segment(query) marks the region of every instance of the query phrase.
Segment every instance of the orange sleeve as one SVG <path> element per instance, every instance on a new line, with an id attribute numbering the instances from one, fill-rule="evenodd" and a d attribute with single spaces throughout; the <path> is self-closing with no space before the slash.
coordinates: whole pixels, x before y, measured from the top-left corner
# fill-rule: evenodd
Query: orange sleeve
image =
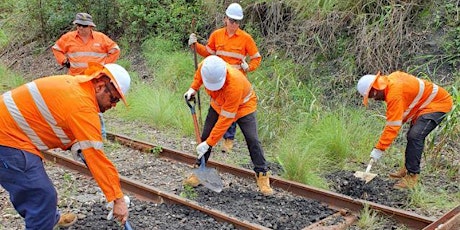
<path id="1" fill-rule="evenodd" d="M 387 105 L 386 120 L 386 125 L 376 146 L 376 148 L 381 150 L 385 150 L 391 145 L 393 141 L 397 136 L 402 125 L 403 119 L 403 115 L 404 111 L 403 98 L 401 94 L 402 91 L 396 90 L 397 93 L 389 93 L 386 95 L 387 99 L 386 101 Z"/>
<path id="2" fill-rule="evenodd" d="M 119 47 L 114 41 L 104 34 L 103 33 L 104 43 L 105 44 L 107 51 L 107 57 L 105 61 L 106 65 L 108 63 L 115 63 L 118 59 L 120 55 L 120 49 Z"/>
<path id="3" fill-rule="evenodd" d="M 113 164 L 105 155 L 102 149 L 103 144 L 102 139 L 100 121 L 97 112 L 93 109 L 88 108 L 86 111 L 81 111 L 73 113 L 67 119 L 69 127 L 74 135 L 77 141 L 82 142 L 92 143 L 96 146 L 100 146 L 101 147 L 85 148 L 82 152 L 88 167 L 95 180 L 105 195 L 108 202 L 115 200 L 115 199 L 123 197 L 123 191 L 122 193 L 118 172 Z"/>
<path id="4" fill-rule="evenodd" d="M 65 55 L 66 52 L 65 47 L 67 34 L 65 34 L 58 39 L 53 47 L 52 46 L 52 51 L 58 64 L 61 65 L 62 65 L 67 58 Z"/>
<path id="5" fill-rule="evenodd" d="M 247 40 L 246 44 L 246 48 L 248 52 L 250 59 L 248 63 L 249 65 L 249 71 L 253 71 L 257 69 L 261 63 L 262 57 L 261 57 L 255 42 L 251 36 L 249 34 Z"/>
<path id="6" fill-rule="evenodd" d="M 198 67 L 194 75 L 194 79 L 190 87 L 196 91 L 198 91 L 199 90 L 203 83 L 201 73 L 201 67 L 203 62 L 202 62 L 198 64 Z"/>

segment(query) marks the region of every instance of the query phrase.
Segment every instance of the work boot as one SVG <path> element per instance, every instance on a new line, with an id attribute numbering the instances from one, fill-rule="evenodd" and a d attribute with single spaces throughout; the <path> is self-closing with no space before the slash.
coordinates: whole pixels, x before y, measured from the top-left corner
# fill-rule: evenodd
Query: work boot
<path id="1" fill-rule="evenodd" d="M 55 227 L 68 227 L 72 225 L 78 220 L 78 216 L 76 214 L 72 213 L 66 213 L 61 215 L 59 220 Z"/>
<path id="2" fill-rule="evenodd" d="M 193 173 L 188 177 L 188 178 L 183 181 L 183 182 L 184 185 L 188 185 L 193 187 L 197 187 L 200 183 L 200 181 L 197 176 Z"/>
<path id="3" fill-rule="evenodd" d="M 405 166 L 404 165 L 396 172 L 389 173 L 389 177 L 393 179 L 397 179 L 405 177 L 407 174 L 407 170 Z"/>
<path id="4" fill-rule="evenodd" d="M 258 172 L 260 173 L 256 173 L 256 177 L 257 183 L 259 189 L 263 195 L 268 196 L 273 194 L 273 190 L 270 186 L 269 173 L 267 172 Z"/>
<path id="5" fill-rule="evenodd" d="M 224 141 L 222 147 L 222 152 L 230 152 L 232 150 L 233 146 L 233 140 L 231 139 L 224 139 Z"/>
<path id="6" fill-rule="evenodd" d="M 397 182 L 394 186 L 394 188 L 401 189 L 409 189 L 414 188 L 417 183 L 418 179 L 418 174 L 408 173 L 407 174 Z"/>

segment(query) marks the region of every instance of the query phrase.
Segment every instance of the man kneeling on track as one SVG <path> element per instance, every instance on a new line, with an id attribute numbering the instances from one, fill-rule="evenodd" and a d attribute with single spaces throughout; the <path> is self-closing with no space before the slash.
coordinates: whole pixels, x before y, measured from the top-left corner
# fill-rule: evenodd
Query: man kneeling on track
<path id="1" fill-rule="evenodd" d="M 251 159 L 253 163 L 257 184 L 261 192 L 265 195 L 271 195 L 273 191 L 270 185 L 268 169 L 262 148 L 258 137 L 256 116 L 257 102 L 257 98 L 251 84 L 245 76 L 238 70 L 233 68 L 219 57 L 212 55 L 205 58 L 199 65 L 190 88 L 184 95 L 187 100 L 190 100 L 196 93 L 203 83 L 207 93 L 211 98 L 211 104 L 205 122 L 201 140 L 205 140 L 197 146 L 197 159 L 196 166 L 200 165 L 200 159 L 204 156 L 206 161 L 209 159 L 212 147 L 217 144 L 231 124 L 236 121 L 243 133 L 249 150 Z M 196 175 L 193 174 L 183 182 L 185 184 L 195 187 L 199 185 L 200 181 Z"/>
<path id="2" fill-rule="evenodd" d="M 63 75 L 40 78 L 3 94 L 0 98 L 0 185 L 8 191 L 12 203 L 17 211 L 25 220 L 26 229 L 33 229 L 50 230 L 57 226 L 69 226 L 76 222 L 77 216 L 71 213 L 61 215 L 57 207 L 57 193 L 44 168 L 42 151 L 55 148 L 69 149 L 72 144 L 79 144 L 88 167 L 96 181 L 104 193 L 108 202 L 114 201 L 113 216 L 124 224 L 128 217 L 128 211 L 121 188 L 118 173 L 112 162 L 104 155 L 100 121 L 98 113 L 103 112 L 116 106 L 120 99 L 126 104 L 125 96 L 130 86 L 130 76 L 124 68 L 116 64 L 106 64 L 90 63 L 84 75 L 73 76 L 69 75 Z"/>

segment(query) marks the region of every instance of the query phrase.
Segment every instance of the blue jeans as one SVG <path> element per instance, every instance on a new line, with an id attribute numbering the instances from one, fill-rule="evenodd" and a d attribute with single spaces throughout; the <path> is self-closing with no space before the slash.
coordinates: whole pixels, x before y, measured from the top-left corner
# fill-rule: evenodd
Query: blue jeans
<path id="1" fill-rule="evenodd" d="M 236 132 L 236 122 L 233 122 L 224 135 L 224 139 L 227 139 L 234 140 Z"/>
<path id="2" fill-rule="evenodd" d="M 407 143 L 405 153 L 405 164 L 406 168 L 409 173 L 418 174 L 420 173 L 420 163 L 424 146 L 426 136 L 435 128 L 439 125 L 439 123 L 445 118 L 445 113 L 441 112 L 431 113 L 422 115 L 414 122 L 411 125 L 407 133 Z"/>
<path id="3" fill-rule="evenodd" d="M 254 166 L 254 170 L 256 173 L 268 171 L 268 167 L 264 156 L 264 152 L 259 140 L 257 128 L 256 112 L 254 112 L 238 119 L 236 122 L 240 128 L 245 138 L 252 162 Z M 212 107 L 209 107 L 208 113 L 206 118 L 201 137 L 201 140 L 206 140 L 209 136 L 218 119 L 219 115 Z M 204 154 L 206 162 L 211 155 L 212 146 L 209 151 Z M 200 165 L 200 159 L 197 159 L 196 165 Z"/>
<path id="4" fill-rule="evenodd" d="M 57 206 L 57 193 L 53 185 L 44 168 L 43 163 L 40 157 L 34 154 L 21 150 L 4 146 L 0 146 L 0 185 L 9 193 L 11 202 L 17 211 L 25 220 L 26 230 L 52 230 L 59 220 L 60 216 Z"/>

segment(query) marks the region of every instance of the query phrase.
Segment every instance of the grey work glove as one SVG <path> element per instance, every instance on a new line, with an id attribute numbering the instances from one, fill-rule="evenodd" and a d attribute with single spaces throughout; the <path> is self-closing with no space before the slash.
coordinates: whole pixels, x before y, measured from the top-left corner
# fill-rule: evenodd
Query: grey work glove
<path id="1" fill-rule="evenodd" d="M 186 101 L 190 101 L 192 97 L 196 94 L 196 91 L 194 89 L 190 88 L 189 89 L 184 95 L 184 97 L 188 100 Z"/>
<path id="2" fill-rule="evenodd" d="M 376 161 L 377 161 L 381 158 L 384 153 L 385 152 L 381 150 L 376 148 L 373 148 L 373 149 L 370 154 L 370 157 Z"/>
<path id="3" fill-rule="evenodd" d="M 195 33 L 191 33 L 189 37 L 188 44 L 190 46 L 193 44 L 197 43 L 197 37 Z"/>
<path id="4" fill-rule="evenodd" d="M 196 147 L 197 155 L 197 159 L 200 159 L 208 150 L 209 152 L 210 146 L 205 142 L 207 141 L 205 141 L 201 143 Z"/>
<path id="5" fill-rule="evenodd" d="M 245 59 L 242 59 L 242 61 L 240 65 L 241 67 L 244 71 L 244 72 L 248 72 L 249 70 L 249 66 L 247 62 L 246 63 Z"/>

